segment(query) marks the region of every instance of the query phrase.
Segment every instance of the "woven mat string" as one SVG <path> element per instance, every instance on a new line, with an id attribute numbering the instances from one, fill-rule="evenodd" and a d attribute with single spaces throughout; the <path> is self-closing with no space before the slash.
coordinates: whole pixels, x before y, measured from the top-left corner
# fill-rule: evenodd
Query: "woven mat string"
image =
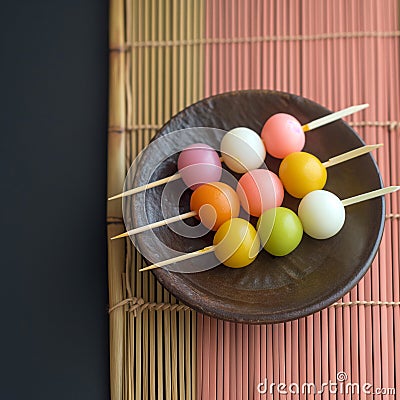
<path id="1" fill-rule="evenodd" d="M 400 31 L 360 31 L 358 32 L 338 32 L 309 35 L 259 36 L 238 37 L 222 38 L 224 37 L 212 38 L 201 38 L 191 39 L 151 41 L 139 41 L 132 44 L 128 44 L 123 48 L 119 47 L 111 48 L 110 51 L 127 51 L 130 47 L 134 48 L 147 47 L 166 47 L 183 46 L 225 44 L 238 44 L 251 43 L 289 41 L 309 41 L 316 40 L 339 39 L 364 38 L 391 38 L 400 36 Z"/>
<path id="2" fill-rule="evenodd" d="M 358 305 L 369 306 L 400 306 L 400 302 L 390 301 L 371 301 L 357 300 L 359 301 L 342 302 L 338 302 L 331 305 L 330 307 L 336 307 L 334 308 L 343 307 L 349 307 Z"/>
<path id="3" fill-rule="evenodd" d="M 131 297 L 132 298 L 127 298 L 121 301 L 109 309 L 108 311 L 110 314 L 117 309 L 124 306 L 129 305 L 127 312 L 133 312 L 134 316 L 141 312 L 145 310 L 154 311 L 188 311 L 192 309 L 190 307 L 183 304 L 160 303 L 150 302 L 145 302 L 143 298 Z M 341 302 L 337 302 L 328 307 L 336 308 L 341 307 L 364 306 L 400 306 L 400 301 L 373 301 L 357 300 L 359 301 Z"/>
<path id="4" fill-rule="evenodd" d="M 385 128 L 386 127 L 390 130 L 395 130 L 400 128 L 400 121 L 350 121 L 348 125 L 355 127 L 381 127 Z M 147 130 L 157 130 L 161 129 L 162 125 L 154 124 L 136 124 L 138 125 L 126 126 L 111 126 L 108 128 L 109 132 L 119 133 L 136 131 Z"/>
<path id="5" fill-rule="evenodd" d="M 141 312 L 145 310 L 154 311 L 186 311 L 193 310 L 189 306 L 182 304 L 161 303 L 149 302 L 145 302 L 143 298 L 131 297 L 132 298 L 127 298 L 121 301 L 109 309 L 108 311 L 110 314 L 117 309 L 124 306 L 129 305 L 127 312 L 133 312 L 134 316 L 136 316 L 138 312 Z"/>

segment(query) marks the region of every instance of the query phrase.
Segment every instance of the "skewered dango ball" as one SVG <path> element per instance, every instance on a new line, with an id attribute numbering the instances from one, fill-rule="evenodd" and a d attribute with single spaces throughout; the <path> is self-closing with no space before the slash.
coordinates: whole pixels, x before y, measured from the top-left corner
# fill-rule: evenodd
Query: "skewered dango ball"
<path id="1" fill-rule="evenodd" d="M 238 217 L 240 210 L 240 202 L 237 194 L 230 186 L 222 182 L 213 182 L 200 185 L 192 194 L 190 202 L 190 208 L 197 213 L 196 219 L 197 218 L 208 228 L 212 230 L 217 230 L 223 223 L 232 218 Z"/>
<path id="2" fill-rule="evenodd" d="M 193 190 L 194 190 L 202 184 L 210 182 L 215 182 L 220 180 L 222 173 L 222 168 L 220 159 L 218 153 L 211 147 L 202 143 L 196 143 L 185 148 L 180 154 L 178 158 L 178 169 L 182 179 L 187 186 Z"/>
<path id="3" fill-rule="evenodd" d="M 241 205 L 246 212 L 253 216 L 259 217 L 264 211 L 271 208 L 280 206 L 282 204 L 284 196 L 284 191 L 283 186 L 278 176 L 269 170 L 261 169 L 255 169 L 244 174 L 239 180 L 236 191 L 240 200 Z"/>
<path id="4" fill-rule="evenodd" d="M 290 209 L 283 207 L 278 207 L 267 210 L 263 213 L 257 223 L 257 231 L 260 237 L 261 243 L 267 252 L 275 256 L 284 256 L 295 250 L 302 240 L 303 232 L 302 224 L 298 216 Z"/>
<path id="5" fill-rule="evenodd" d="M 247 221 L 241 218 L 234 218 L 223 223 L 217 231 L 214 237 L 213 243 L 215 247 L 214 250 L 216 257 L 225 265 L 232 268 L 242 268 L 252 263 L 259 253 L 260 247 L 260 239 L 254 227 Z"/>
<path id="6" fill-rule="evenodd" d="M 279 168 L 279 175 L 284 187 L 288 193 L 297 198 L 303 198 L 306 194 L 316 190 L 322 189 L 325 185 L 327 178 L 327 171 L 318 158 L 311 154 L 306 152 L 294 152 L 285 157 L 282 161 Z"/>
<path id="7" fill-rule="evenodd" d="M 345 211 L 343 203 L 337 196 L 330 192 L 325 190 L 317 190 L 307 194 L 301 201 L 298 208 L 298 215 L 302 223 L 305 233 L 316 239 L 326 239 L 331 237 L 340 231 L 344 224 L 345 220 Z"/>
<path id="8" fill-rule="evenodd" d="M 231 130 L 226 133 L 223 138 L 220 145 L 221 154 L 224 162 L 232 171 L 239 173 L 244 173 L 251 170 L 259 168 L 264 162 L 266 155 L 266 151 L 262 140 L 258 134 L 249 128 L 243 127 L 239 127 Z"/>
<path id="9" fill-rule="evenodd" d="M 289 114 L 283 113 L 277 113 L 270 117 L 263 126 L 261 137 L 264 143 L 267 152 L 274 157 L 282 159 L 291 153 L 300 151 L 303 149 L 305 142 L 305 137 L 303 129 L 300 123 L 296 118 Z"/>

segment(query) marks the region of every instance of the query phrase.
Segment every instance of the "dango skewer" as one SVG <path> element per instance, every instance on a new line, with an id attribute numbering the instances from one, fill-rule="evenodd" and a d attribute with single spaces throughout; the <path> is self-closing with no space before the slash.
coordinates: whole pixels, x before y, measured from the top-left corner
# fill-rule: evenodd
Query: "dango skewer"
<path id="1" fill-rule="evenodd" d="M 341 229 L 345 222 L 345 207 L 361 202 L 385 195 L 399 190 L 400 186 L 391 186 L 379 189 L 341 200 L 333 193 L 325 190 L 318 190 L 308 193 L 300 202 L 298 209 L 298 214 L 303 226 L 304 232 L 316 239 L 327 239 L 337 234 Z"/>
<path id="2" fill-rule="evenodd" d="M 268 210 L 261 217 L 270 212 L 274 217 L 266 218 L 264 222 L 260 219 L 257 225 L 258 231 L 248 222 L 240 218 L 235 218 L 225 222 L 219 229 L 214 237 L 213 245 L 191 253 L 186 254 L 156 263 L 142 269 L 138 271 L 147 271 L 190 259 L 202 255 L 214 252 L 218 259 L 225 265 L 236 268 L 247 266 L 255 259 L 262 244 L 267 251 L 275 255 L 287 255 L 296 248 L 300 242 L 304 231 L 310 236 L 317 239 L 327 239 L 339 232 L 345 221 L 344 207 L 385 195 L 399 190 L 400 186 L 391 186 L 361 194 L 342 200 L 332 193 L 324 190 L 314 191 L 305 196 L 300 203 L 298 213 L 298 219 L 294 212 L 283 207 Z M 287 232 L 279 233 L 280 225 L 287 227 L 288 218 L 294 227 L 292 244 L 281 253 L 272 246 L 268 248 L 268 242 L 274 234 L 274 229 L 278 229 L 274 242 L 280 242 L 282 237 L 287 237 Z M 282 212 L 284 221 L 281 225 L 276 217 Z M 236 264 L 230 262 L 233 256 L 236 256 Z M 262 231 L 266 232 L 267 238 L 263 240 Z M 233 252 L 231 247 L 236 248 Z"/>
<path id="3" fill-rule="evenodd" d="M 109 198 L 108 200 L 112 200 L 136 194 L 155 187 L 172 182 L 179 179 L 183 179 L 186 185 L 194 190 L 199 184 L 204 183 L 217 181 L 221 178 L 222 170 L 221 161 L 219 155 L 212 147 L 202 143 L 195 143 L 183 149 L 178 158 L 178 173 L 162 179 L 131 189 Z"/>
<path id="4" fill-rule="evenodd" d="M 260 237 L 262 245 L 267 252 L 275 256 L 284 256 L 295 250 L 302 240 L 303 232 L 316 239 L 326 239 L 331 237 L 340 231 L 344 224 L 345 220 L 345 212 L 344 208 L 353 204 L 375 198 L 400 189 L 400 186 L 393 186 L 381 189 L 351 197 L 341 201 L 337 196 L 330 192 L 325 190 L 318 190 L 308 193 L 301 201 L 298 210 L 298 216 L 291 210 L 284 207 L 279 207 L 270 209 L 263 213 L 259 219 L 257 225 L 257 231 Z"/>
<path id="5" fill-rule="evenodd" d="M 306 152 L 295 152 L 290 154 L 283 159 L 279 168 L 279 176 L 286 191 L 295 198 L 303 198 L 307 193 L 321 189 L 325 186 L 327 178 L 327 168 L 328 168 L 368 153 L 378 148 L 383 146 L 383 144 L 375 144 L 360 147 L 331 158 L 327 161 L 322 163 L 316 156 Z"/>
<path id="6" fill-rule="evenodd" d="M 252 263 L 259 253 L 261 243 L 257 232 L 253 226 L 247 221 L 241 218 L 232 218 L 221 225 L 214 236 L 213 245 L 194 252 L 185 254 L 163 261 L 151 265 L 139 270 L 140 272 L 155 269 L 213 252 L 219 261 L 226 266 L 233 268 L 242 268 Z"/>
<path id="7" fill-rule="evenodd" d="M 178 173 L 136 188 L 131 189 L 111 197 L 107 200 L 112 200 L 132 195 L 182 178 L 187 186 L 195 188 L 195 184 L 211 182 L 219 180 L 213 176 L 207 178 L 203 167 L 207 164 L 213 175 L 218 173 L 221 168 L 221 163 L 218 155 L 212 147 L 199 143 L 190 146 L 182 151 L 178 159 Z M 243 173 L 260 167 L 264 161 L 266 154 L 266 131 L 264 126 L 261 137 L 255 132 L 248 128 L 242 127 L 235 128 L 225 134 L 221 142 L 221 158 L 232 171 L 239 173 Z M 368 104 L 353 106 L 325 116 L 302 126 L 292 117 L 298 125 L 289 124 L 290 129 L 304 136 L 304 133 L 335 121 L 366 108 Z M 304 146 L 304 138 L 303 143 L 299 149 L 298 144 L 294 151 L 300 151 Z M 192 180 L 193 176 L 200 177 L 200 181 Z"/>
<path id="8" fill-rule="evenodd" d="M 235 191 L 228 185 L 222 182 L 213 182 L 204 184 L 195 189 L 191 196 L 190 203 L 190 207 L 191 211 L 143 226 L 133 229 L 111 238 L 112 240 L 135 235 L 146 231 L 187 219 L 193 217 L 197 217 L 207 229 L 216 231 L 224 222 L 232 218 L 238 217 L 240 210 L 240 203 L 239 198 Z"/>
<path id="9" fill-rule="evenodd" d="M 300 122 L 292 115 L 284 113 L 278 113 L 271 116 L 265 123 L 261 133 L 261 137 L 264 143 L 267 152 L 274 157 L 282 159 L 294 152 L 298 152 L 302 150 L 305 144 L 305 133 L 312 130 L 335 121 L 362 110 L 368 107 L 368 104 L 363 104 L 350 107 L 328 115 L 301 126 Z"/>
<path id="10" fill-rule="evenodd" d="M 246 212 L 255 217 L 259 217 L 267 210 L 281 206 L 284 198 L 284 187 L 292 196 L 300 198 L 312 190 L 322 189 L 326 182 L 327 176 L 326 169 L 330 167 L 367 153 L 377 148 L 383 146 L 381 144 L 364 146 L 331 158 L 327 162 L 321 163 L 318 158 L 311 154 L 304 152 L 293 153 L 288 156 L 282 161 L 279 172 L 279 177 L 271 171 L 264 169 L 258 169 L 245 173 L 239 180 L 236 191 L 239 197 L 241 205 Z"/>
<path id="11" fill-rule="evenodd" d="M 171 176 L 124 192 L 109 198 L 111 200 L 135 194 L 157 186 L 171 182 L 178 179 L 182 179 L 187 187 L 193 190 L 202 184 L 212 182 L 218 181 L 222 174 L 222 170 L 221 159 L 233 172 L 242 173 L 257 168 L 262 165 L 266 157 L 266 153 L 264 145 L 259 135 L 251 129 L 244 127 L 237 127 L 227 132 L 224 136 L 220 144 L 221 156 L 211 147 L 205 144 L 199 143 L 193 144 L 183 149 L 178 158 L 177 168 L 179 172 Z"/>

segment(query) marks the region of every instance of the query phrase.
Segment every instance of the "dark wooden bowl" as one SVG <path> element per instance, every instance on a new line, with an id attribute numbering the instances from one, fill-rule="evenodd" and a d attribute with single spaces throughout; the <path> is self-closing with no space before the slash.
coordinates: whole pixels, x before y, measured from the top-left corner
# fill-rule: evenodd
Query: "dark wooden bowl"
<path id="1" fill-rule="evenodd" d="M 305 235 L 299 247 L 286 257 L 274 257 L 262 250 L 255 261 L 248 267 L 240 269 L 231 269 L 221 265 L 207 271 L 195 273 L 178 273 L 163 269 L 154 270 L 155 275 L 161 284 L 180 300 L 198 311 L 220 319 L 248 323 L 275 323 L 299 318 L 318 311 L 334 303 L 358 283 L 371 264 L 379 246 L 383 231 L 385 210 L 383 197 L 346 207 L 346 221 L 342 230 L 334 237 L 326 240 L 316 240 Z M 158 133 L 156 138 L 161 138 L 170 132 L 190 127 L 211 127 L 229 130 L 238 126 L 246 126 L 260 133 L 263 125 L 270 116 L 278 112 L 292 113 L 303 125 L 331 112 L 317 103 L 295 95 L 273 91 L 238 91 L 214 96 L 192 105 L 173 117 Z M 370 154 L 330 168 L 325 189 L 332 191 L 341 199 L 382 187 L 382 183 L 378 168 Z M 338 121 L 306 134 L 306 145 L 304 150 L 314 154 L 322 161 L 365 144 L 356 132 L 343 121 Z M 170 253 L 164 248 L 171 248 L 185 252 L 191 252 L 212 244 L 213 232 L 197 239 L 182 237 L 168 227 L 162 227 L 149 234 L 140 234 L 135 238 L 137 247 L 146 254 L 154 254 L 156 259 L 170 258 Z M 125 221 L 128 227 L 137 226 L 163 219 L 160 203 L 164 188 L 160 187 L 124 200 Z M 148 174 L 153 160 L 162 158 L 169 145 L 167 141 L 161 148 L 157 147 L 145 152 L 135 168 L 134 185 L 144 183 L 141 177 Z M 152 172 L 151 181 L 176 173 L 176 156 L 167 159 Z M 189 211 L 189 189 L 180 199 L 179 211 Z M 297 210 L 298 201 L 285 193 L 284 206 Z M 266 164 L 272 171 L 277 172 L 280 161 L 267 155 Z M 192 266 L 190 261 L 184 265 L 188 272 Z M 185 130 L 181 134 L 183 149 L 185 140 Z M 190 140 L 201 142 L 202 138 L 198 137 Z M 170 200 L 166 199 L 163 205 L 167 207 Z"/>

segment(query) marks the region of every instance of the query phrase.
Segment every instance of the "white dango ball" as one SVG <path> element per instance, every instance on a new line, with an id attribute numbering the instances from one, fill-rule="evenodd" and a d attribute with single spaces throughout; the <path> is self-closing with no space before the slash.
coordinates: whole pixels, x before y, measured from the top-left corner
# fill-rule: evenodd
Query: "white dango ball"
<path id="1" fill-rule="evenodd" d="M 250 129 L 245 127 L 238 127 L 227 132 L 224 136 L 221 142 L 220 148 L 223 160 L 228 167 L 233 171 L 239 173 L 244 173 L 251 170 L 259 168 L 264 162 L 266 155 L 265 147 L 261 138 L 257 133 Z"/>
<path id="2" fill-rule="evenodd" d="M 344 224 L 345 220 L 345 210 L 341 201 L 337 196 L 330 192 L 325 190 L 316 190 L 307 194 L 301 201 L 298 208 L 298 214 L 303 226 L 304 232 L 315 239 L 326 239 L 331 237 L 340 231 Z"/>

